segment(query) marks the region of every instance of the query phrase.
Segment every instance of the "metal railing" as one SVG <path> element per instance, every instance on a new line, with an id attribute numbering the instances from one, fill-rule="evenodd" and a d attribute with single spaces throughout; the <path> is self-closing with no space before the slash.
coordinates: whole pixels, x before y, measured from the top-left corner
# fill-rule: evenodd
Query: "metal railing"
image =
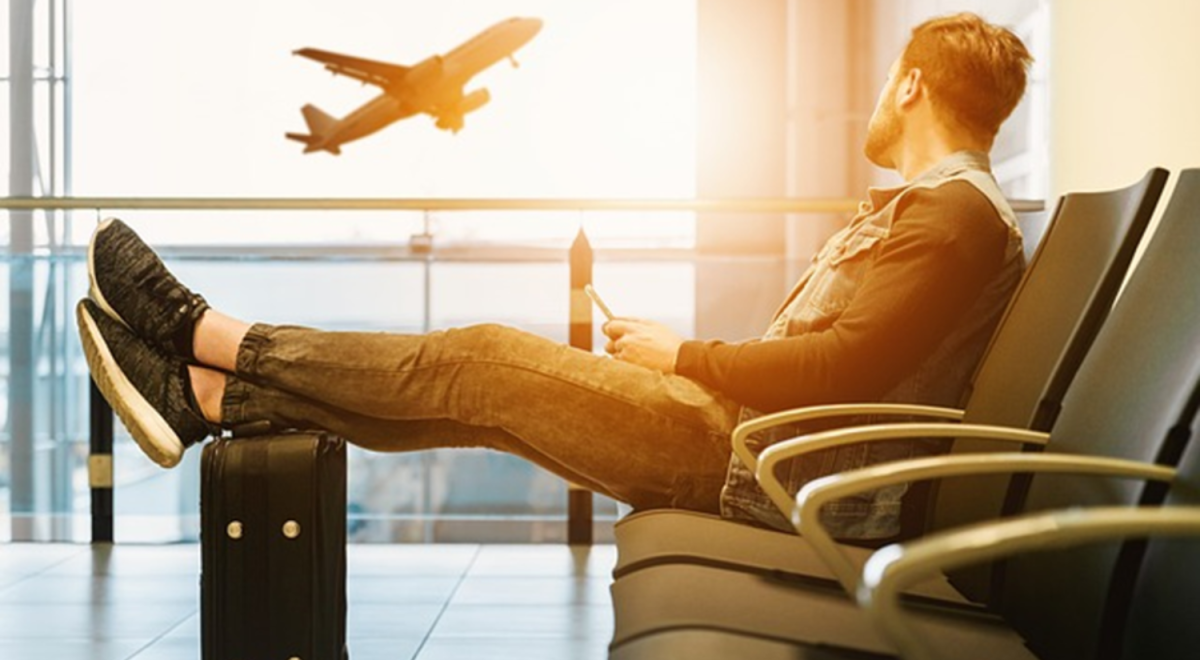
<path id="1" fill-rule="evenodd" d="M 691 211 L 701 213 L 732 212 L 759 213 L 836 213 L 857 209 L 857 200 L 842 198 L 789 199 L 785 198 L 697 199 L 602 199 L 506 198 L 453 199 L 445 198 L 192 198 L 170 197 L 9 197 L 0 199 L 0 208 L 16 210 L 321 210 L 496 211 Z M 1017 201 L 1013 206 L 1035 204 L 1040 210 L 1041 202 Z"/>

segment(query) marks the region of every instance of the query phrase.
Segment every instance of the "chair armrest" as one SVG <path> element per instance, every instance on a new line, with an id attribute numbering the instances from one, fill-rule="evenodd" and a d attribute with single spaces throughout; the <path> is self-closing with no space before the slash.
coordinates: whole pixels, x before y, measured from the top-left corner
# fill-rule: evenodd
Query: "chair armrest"
<path id="1" fill-rule="evenodd" d="M 1003 521 L 972 526 L 932 536 L 910 543 L 887 546 L 874 553 L 866 564 L 857 598 L 880 631 L 893 642 L 907 660 L 932 660 L 938 657 L 925 640 L 908 626 L 900 602 L 900 595 L 911 586 L 933 575 L 1030 551 L 1071 547 L 1091 542 L 1150 536 L 1200 536 L 1200 507 L 1097 507 L 1088 509 L 1073 509 L 1028 515 Z"/>
<path id="2" fill-rule="evenodd" d="M 866 404 L 836 404 L 805 407 L 782 411 L 755 418 L 738 425 L 732 433 L 731 442 L 734 452 L 752 472 L 756 470 L 758 459 L 747 445 L 748 438 L 753 434 L 776 426 L 831 417 L 858 415 L 910 415 L 954 421 L 963 419 L 964 411 L 952 408 L 907 404 L 890 404 L 868 403 Z"/>
<path id="3" fill-rule="evenodd" d="M 1136 461 L 1104 457 L 1076 455 L 1006 452 L 931 457 L 886 463 L 815 479 L 804 486 L 796 496 L 793 521 L 798 531 L 828 566 L 848 593 L 853 595 L 859 587 L 859 570 L 821 524 L 819 513 L 822 506 L 833 500 L 886 486 L 921 480 L 959 476 L 1006 473 L 1066 473 L 1164 481 L 1171 481 L 1177 472 L 1174 468 Z"/>
<path id="4" fill-rule="evenodd" d="M 987 425 L 907 422 L 858 426 L 815 433 L 794 438 L 774 444 L 764 450 L 759 458 L 756 476 L 761 487 L 783 514 L 790 519 L 795 503 L 794 496 L 788 493 L 777 476 L 775 468 L 782 461 L 789 460 L 810 452 L 852 444 L 933 437 L 952 438 L 966 437 L 1014 442 L 1041 446 L 1048 442 L 1049 434 L 1022 429 Z"/>

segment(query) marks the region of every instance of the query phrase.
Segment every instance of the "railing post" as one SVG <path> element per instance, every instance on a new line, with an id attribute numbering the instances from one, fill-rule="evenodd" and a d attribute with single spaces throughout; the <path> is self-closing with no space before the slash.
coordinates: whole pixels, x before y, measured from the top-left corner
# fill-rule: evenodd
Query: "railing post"
<path id="1" fill-rule="evenodd" d="M 91 493 L 92 543 L 111 543 L 114 539 L 113 454 L 114 434 L 113 411 L 94 382 L 91 382 L 89 407 L 90 415 L 90 440 L 88 470 Z"/>
<path id="2" fill-rule="evenodd" d="M 581 225 L 569 251 L 570 297 L 569 342 L 572 347 L 591 352 L 593 348 L 593 324 L 591 303 L 583 289 L 592 282 L 593 252 Z M 572 483 L 568 486 L 568 543 L 572 545 L 591 545 L 593 541 L 593 493 Z"/>

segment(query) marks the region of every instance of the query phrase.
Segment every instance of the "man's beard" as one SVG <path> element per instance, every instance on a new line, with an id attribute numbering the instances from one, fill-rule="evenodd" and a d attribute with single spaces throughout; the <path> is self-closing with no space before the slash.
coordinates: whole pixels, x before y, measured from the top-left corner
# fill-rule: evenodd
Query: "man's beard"
<path id="1" fill-rule="evenodd" d="M 895 165 L 889 151 L 901 140 L 902 128 L 900 119 L 890 103 L 890 98 L 887 102 L 881 103 L 869 124 L 864 149 L 864 153 L 868 160 L 877 166 L 889 169 L 894 169 Z"/>

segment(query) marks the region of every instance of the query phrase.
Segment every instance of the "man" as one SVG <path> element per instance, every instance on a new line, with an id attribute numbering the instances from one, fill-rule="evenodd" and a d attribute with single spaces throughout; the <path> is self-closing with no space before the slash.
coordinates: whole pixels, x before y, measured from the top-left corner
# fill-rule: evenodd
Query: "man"
<path id="1" fill-rule="evenodd" d="M 1023 269 L 1019 235 L 1011 212 L 989 172 L 987 159 L 995 134 L 1023 94 L 1030 55 L 1014 34 L 964 13 L 918 25 L 882 91 L 869 126 L 865 151 L 870 161 L 901 173 L 905 185 L 872 191 L 852 221 L 819 252 L 760 340 L 740 343 L 685 341 L 660 323 L 622 318 L 604 325 L 610 358 L 586 353 L 507 327 L 484 325 L 414 336 L 379 333 L 332 333 L 297 327 L 254 325 L 224 315 L 174 279 L 151 250 L 121 221 L 108 220 L 97 228 L 89 249 L 90 297 L 77 307 L 82 340 L 93 377 L 143 451 L 164 467 L 175 465 L 186 448 L 223 429 L 265 420 L 275 427 L 327 428 L 370 450 L 403 451 L 452 446 L 483 446 L 520 455 L 570 480 L 641 508 L 675 507 L 714 512 L 789 529 L 730 451 L 729 434 L 738 421 L 789 407 L 839 402 L 901 401 L 939 405 L 956 404 Z M 830 506 L 825 514 L 838 536 L 882 539 L 897 532 L 901 488 Z M 932 451 L 918 441 L 840 450 L 801 460 L 790 476 L 793 487 L 820 474 Z"/>

